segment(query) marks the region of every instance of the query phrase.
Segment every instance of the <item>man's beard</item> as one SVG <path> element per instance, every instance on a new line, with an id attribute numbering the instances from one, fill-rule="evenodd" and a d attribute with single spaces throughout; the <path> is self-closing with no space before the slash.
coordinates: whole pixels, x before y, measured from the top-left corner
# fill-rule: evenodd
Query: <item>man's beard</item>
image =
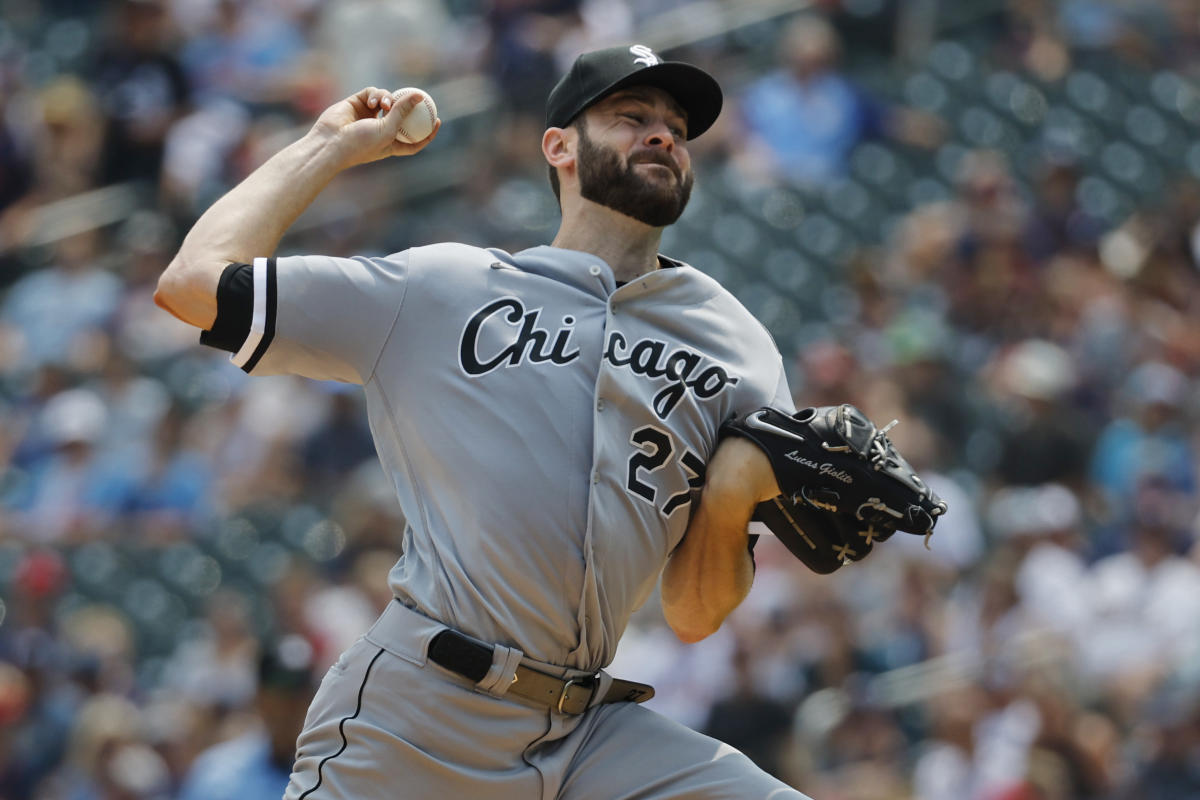
<path id="1" fill-rule="evenodd" d="M 668 154 L 658 151 L 649 151 L 638 156 L 639 161 L 623 165 L 617 153 L 611 149 L 597 144 L 588 137 L 585 126 L 579 125 L 578 172 L 582 197 L 631 217 L 649 226 L 664 227 L 677 221 L 686 207 L 693 184 L 692 174 L 682 177 L 678 166 Z M 655 163 L 668 167 L 676 177 L 674 182 L 655 180 L 636 173 L 636 163 Z"/>

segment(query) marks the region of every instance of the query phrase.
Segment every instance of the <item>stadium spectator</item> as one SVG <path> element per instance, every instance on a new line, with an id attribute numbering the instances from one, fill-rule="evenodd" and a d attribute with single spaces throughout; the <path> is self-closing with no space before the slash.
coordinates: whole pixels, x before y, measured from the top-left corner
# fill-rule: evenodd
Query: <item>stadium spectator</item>
<path id="1" fill-rule="evenodd" d="M 1079 207 L 1079 183 L 1083 176 L 1081 166 L 1069 160 L 1048 158 L 1036 175 L 1034 209 L 1028 220 L 1025 234 L 1027 247 L 1032 256 L 1039 261 L 1045 261 L 1060 253 L 1073 253 L 1094 247 L 1105 228 L 1104 222 Z"/>
<path id="2" fill-rule="evenodd" d="M 60 199 L 94 187 L 100 179 L 105 163 L 103 126 L 94 124 L 101 111 L 95 87 L 72 75 L 62 75 L 52 81 L 37 93 L 37 114 L 33 122 L 33 130 L 26 133 L 32 143 L 34 180 L 30 199 L 40 202 Z"/>
<path id="3" fill-rule="evenodd" d="M 169 774 L 164 761 L 145 741 L 141 709 L 129 699 L 114 694 L 98 694 L 85 702 L 80 708 L 71 737 L 70 748 L 65 767 L 49 779 L 49 786 L 43 786 L 41 797 L 63 796 L 69 800 L 168 800 Z"/>
<path id="4" fill-rule="evenodd" d="M 541 116 L 546 98 L 558 72 L 555 57 L 556 48 L 561 39 L 580 25 L 581 0 L 498 0 L 488 6 L 485 18 L 491 34 L 485 62 L 487 72 L 495 77 L 502 93 L 516 110 Z"/>
<path id="5" fill-rule="evenodd" d="M 250 106 L 282 104 L 290 100 L 295 85 L 299 62 L 307 51 L 307 43 L 299 20 L 289 14 L 286 5 L 238 0 L 219 0 L 214 3 L 212 16 L 201 29 L 188 39 L 181 55 L 181 64 L 197 104 L 207 104 L 219 99 L 231 100 Z"/>
<path id="6" fill-rule="evenodd" d="M 179 119 L 189 102 L 189 91 L 185 74 L 171 47 L 170 19 L 165 0 L 120 0 L 116 12 L 115 35 L 98 56 L 94 69 L 94 77 L 101 105 L 108 122 L 101 180 L 105 183 L 145 179 L 155 184 L 159 178 L 164 142 L 171 125 Z"/>
<path id="7" fill-rule="evenodd" d="M 1052 481 L 1080 487 L 1087 467 L 1090 434 L 1077 410 L 1072 407 L 1070 395 L 1079 379 L 1073 361 L 1066 350 L 1053 342 L 1041 339 L 1028 339 L 998 353 L 993 365 L 992 400 L 995 404 L 994 418 L 999 442 L 998 460 L 995 466 L 996 477 L 1004 484 L 1040 485 Z"/>
<path id="8" fill-rule="evenodd" d="M 19 337 L 7 346 L 16 354 L 15 363 L 7 365 L 7 369 L 28 370 L 49 363 L 68 365 L 88 337 L 102 330 L 109 322 L 121 299 L 123 287 L 119 278 L 100 264 L 101 248 L 100 235 L 92 230 L 62 239 L 55 249 L 55 259 L 51 265 L 26 274 L 9 289 L 0 313 L 5 336 Z"/>
<path id="9" fill-rule="evenodd" d="M 1029 337 L 1046 324 L 1049 308 L 1040 290 L 1035 262 L 1025 247 L 1024 235 L 1032 211 L 1018 190 L 1011 165 L 1003 154 L 988 149 L 968 152 L 959 163 L 955 180 L 954 212 L 957 218 L 957 252 L 953 268 L 944 275 L 944 288 L 951 303 L 950 318 L 956 326 L 974 332 L 986 331 L 992 341 L 1010 341 Z M 1014 307 L 1022 309 L 1022 314 L 1010 313 Z"/>
<path id="10" fill-rule="evenodd" d="M 206 604 L 205 625 L 200 636 L 180 642 L 165 672 L 167 686 L 179 695 L 198 703 L 226 710 L 244 707 L 254 694 L 256 662 L 259 657 L 259 647 L 249 619 L 250 610 L 245 597 L 224 589 L 212 596 Z"/>
<path id="11" fill-rule="evenodd" d="M 702 728 L 703 732 L 735 747 L 752 759 L 760 768 L 777 777 L 784 774 L 782 759 L 789 742 L 792 714 L 788 704 L 764 695 L 757 687 L 752 662 L 757 656 L 740 647 L 733 655 L 734 685 L 730 695 L 714 703 Z"/>
<path id="12" fill-rule="evenodd" d="M 312 647 L 302 638 L 292 634 L 265 648 L 259 660 L 254 705 L 258 723 L 244 733 L 214 746 L 198 755 L 177 796 L 181 800 L 277 800 L 286 788 L 295 753 L 295 744 L 315 688 Z"/>
<path id="13" fill-rule="evenodd" d="M 869 138 L 887 136 L 915 145 L 931 147 L 942 138 L 941 124 L 935 119 L 900 106 L 889 107 L 868 95 L 837 69 L 841 45 L 834 28 L 821 16 L 804 15 L 789 24 L 780 39 L 779 68 L 749 84 L 741 94 L 738 106 L 749 137 L 749 160 L 763 162 L 752 170 L 777 175 L 800 186 L 816 186 L 845 173 L 850 154 L 857 144 Z"/>
<path id="14" fill-rule="evenodd" d="M 361 405 L 355 395 L 344 391 L 336 391 L 331 395 L 326 418 L 300 446 L 305 476 L 304 480 L 310 496 L 329 497 L 336 488 L 340 477 L 349 474 L 365 461 L 375 458 L 375 450 Z"/>
<path id="15" fill-rule="evenodd" d="M 53 448 L 48 457 L 32 466 L 27 484 L 11 502 L 16 511 L 16 533 L 29 542 L 58 544 L 81 543 L 104 533 L 106 526 L 114 520 L 130 485 L 130 474 L 118 469 L 101 447 L 102 439 L 109 413 L 102 399 L 89 389 L 76 388 L 59 393 L 47 402 L 41 422 L 45 436 Z"/>
<path id="16" fill-rule="evenodd" d="M 1143 717 L 1142 732 L 1145 737 L 1144 752 L 1138 754 L 1132 779 L 1118 796 L 1123 800 L 1185 800 L 1200 794 L 1200 777 L 1194 759 L 1195 748 L 1200 744 L 1200 721 L 1194 689 L 1178 685 L 1167 685 L 1147 702 Z"/>
<path id="17" fill-rule="evenodd" d="M 1136 493 L 1149 480 L 1162 481 L 1169 489 L 1193 497 L 1196 490 L 1196 470 L 1191 445 L 1185 427 L 1185 405 L 1191 390 L 1187 376 L 1168 364 L 1149 360 L 1132 371 L 1122 389 L 1125 410 L 1100 430 L 1091 459 L 1091 477 L 1097 488 L 1103 491 L 1112 507 L 1112 512 L 1122 518 L 1129 516 Z"/>
<path id="18" fill-rule="evenodd" d="M 187 416 L 178 405 L 166 411 L 158 421 L 150 443 L 137 453 L 136 467 L 132 469 L 135 479 L 122 504 L 121 510 L 133 535 L 147 543 L 164 543 L 178 540 L 194 534 L 199 525 L 208 518 L 212 508 L 211 491 L 215 478 L 208 462 L 186 439 Z"/>
<path id="19" fill-rule="evenodd" d="M 1081 505 L 1076 495 L 1064 485 L 1050 483 L 1038 486 L 1007 486 L 992 495 L 988 511 L 989 526 L 995 536 L 1009 546 L 1019 562 L 1014 577 L 1014 588 L 1024 615 L 1030 622 L 1076 644 L 1092 621 L 1093 608 L 1080 588 L 1087 581 L 1087 544 L 1080 532 L 1084 522 Z"/>
<path id="20" fill-rule="evenodd" d="M 455 25 L 443 0 L 344 0 L 324 5 L 315 31 L 316 40 L 326 52 L 343 54 L 332 63 L 335 96 L 346 96 L 366 85 L 390 86 L 427 85 L 438 79 L 472 67 L 482 45 L 480 31 L 471 31 Z"/>
<path id="21" fill-rule="evenodd" d="M 1195 653 L 1200 641 L 1189 619 L 1200 612 L 1200 567 L 1178 554 L 1182 535 L 1170 522 L 1169 505 L 1161 493 L 1155 493 L 1152 499 L 1146 497 L 1129 530 L 1128 550 L 1109 555 L 1092 564 L 1083 586 L 1092 611 L 1091 624 L 1079 632 L 1082 646 L 1081 673 L 1099 682 L 1112 692 L 1114 705 L 1133 718 L 1148 695 L 1170 672 Z"/>
<path id="22" fill-rule="evenodd" d="M 114 238 L 118 262 L 123 264 L 122 275 L 125 285 L 122 299 L 112 318 L 112 347 L 130 361 L 140 374 L 153 373 L 156 365 L 191 348 L 195 341 L 193 330 L 169 315 L 164 316 L 153 302 L 154 286 L 163 261 L 177 244 L 175 232 L 166 216 L 156 211 L 140 210 L 131 215 Z"/>
<path id="23" fill-rule="evenodd" d="M 7 208 L 27 193 L 32 185 L 32 158 L 15 134 L 11 122 L 7 119 L 5 97 L 0 93 L 0 215 Z"/>
<path id="24" fill-rule="evenodd" d="M 67 739 L 78 700 L 77 690 L 64 680 L 67 658 L 58 635 L 55 609 L 68 584 L 65 563 L 53 550 L 32 550 L 16 566 L 12 591 L 8 594 L 11 610 L 0 632 L 0 791 L 4 797 L 29 797 L 39 781 L 55 769 L 65 752 Z"/>

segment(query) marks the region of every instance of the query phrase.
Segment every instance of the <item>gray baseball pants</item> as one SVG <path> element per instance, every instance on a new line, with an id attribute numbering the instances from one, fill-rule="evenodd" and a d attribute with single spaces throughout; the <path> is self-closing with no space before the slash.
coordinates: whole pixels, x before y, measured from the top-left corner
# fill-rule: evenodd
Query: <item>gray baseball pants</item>
<path id="1" fill-rule="evenodd" d="M 297 757 L 284 800 L 370 800 L 374 798 L 425 800 L 804 800 L 809 798 L 766 774 L 735 749 L 631 702 L 594 705 L 581 715 L 567 715 L 519 698 L 504 695 L 517 662 L 567 678 L 588 674 L 521 658 L 516 652 L 497 646 L 492 672 L 477 684 L 426 659 L 430 640 L 447 627 L 393 602 L 369 631 L 330 668 L 313 701 L 297 746 Z"/>

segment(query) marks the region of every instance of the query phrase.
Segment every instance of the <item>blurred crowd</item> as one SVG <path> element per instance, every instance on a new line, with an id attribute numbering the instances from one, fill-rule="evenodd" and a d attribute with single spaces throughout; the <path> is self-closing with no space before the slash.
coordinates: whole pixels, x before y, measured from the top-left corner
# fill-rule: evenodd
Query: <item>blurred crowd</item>
<path id="1" fill-rule="evenodd" d="M 776 316 L 769 324 L 787 359 L 798 406 L 854 402 L 876 420 L 901 419 L 891 436 L 951 508 L 930 542 L 894 538 L 869 560 L 824 577 L 809 574 L 769 536 L 759 541 L 754 591 L 717 635 L 685 647 L 668 631 L 653 600 L 635 617 L 610 671 L 656 685 L 655 709 L 731 743 L 817 800 L 1168 800 L 1200 797 L 1200 426 L 1200 111 L 1200 1 L 1014 0 L 969 4 L 820 0 L 805 11 L 708 30 L 668 54 L 708 66 L 726 84 L 727 112 L 695 148 L 701 194 L 733 204 L 747 193 L 799 199 L 739 234 L 796 226 L 808 198 L 836 196 L 860 232 L 837 255 L 817 320 Z M 286 378 L 249 379 L 152 302 L 155 281 L 197 214 L 339 98 L 365 85 L 431 87 L 448 123 L 421 161 L 357 170 L 338 179 L 283 244 L 287 252 L 376 253 L 446 239 L 518 249 L 549 240 L 557 218 L 537 145 L 548 86 L 580 49 L 678 32 L 752 3 L 665 0 L 0 0 L 0 774 L 0 800 L 151 800 L 279 797 L 306 703 L 322 673 L 384 607 L 404 521 L 374 455 L 360 394 L 351 387 Z M 889 92 L 875 76 L 912 74 L 940 46 L 942 77 L 1024 76 L 1010 111 L 1040 121 L 1057 86 L 1095 118 L 1071 142 L 1032 137 L 1020 153 L 962 138 L 954 100 L 928 103 L 929 91 Z M 1145 162 L 1114 201 L 1100 191 L 1087 156 L 1119 145 L 1101 91 L 1080 76 L 1100 65 L 1146 76 L 1155 93 L 1121 109 L 1128 149 Z M 888 193 L 879 154 L 894 154 L 944 191 L 911 193 L 882 220 L 852 191 Z M 732 265 L 730 286 L 763 285 L 803 306 L 802 257 Z"/>

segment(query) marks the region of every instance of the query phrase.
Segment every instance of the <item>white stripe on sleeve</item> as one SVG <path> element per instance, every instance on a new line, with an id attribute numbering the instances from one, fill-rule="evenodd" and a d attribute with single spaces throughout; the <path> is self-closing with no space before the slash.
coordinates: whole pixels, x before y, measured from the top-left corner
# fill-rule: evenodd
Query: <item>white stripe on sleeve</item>
<path id="1" fill-rule="evenodd" d="M 253 260 L 253 311 L 250 329 L 245 341 L 239 350 L 231 358 L 231 362 L 240 367 L 244 367 L 255 352 L 264 334 L 265 328 L 267 296 L 267 260 L 264 256 Z"/>

